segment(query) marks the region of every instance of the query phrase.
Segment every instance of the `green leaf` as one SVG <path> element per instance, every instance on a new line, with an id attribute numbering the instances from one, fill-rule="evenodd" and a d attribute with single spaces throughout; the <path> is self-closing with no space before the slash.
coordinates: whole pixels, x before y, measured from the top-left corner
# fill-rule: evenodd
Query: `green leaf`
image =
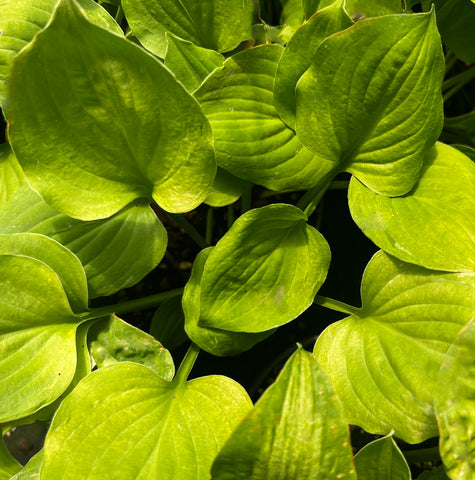
<path id="1" fill-rule="evenodd" d="M 406 460 L 391 435 L 390 435 L 371 442 L 361 449 L 355 456 L 355 465 L 358 478 L 369 480 L 411 480 L 411 472 Z"/>
<path id="2" fill-rule="evenodd" d="M 263 332 L 291 321 L 308 308 L 326 277 L 330 261 L 330 250 L 323 236 L 314 228 L 306 224 L 307 218 L 301 210 L 291 205 L 275 204 L 252 210 L 241 216 L 215 246 L 205 264 L 201 281 L 199 326 L 239 332 Z"/>
<path id="3" fill-rule="evenodd" d="M 251 26 L 254 7 L 252 0 L 209 0 L 205 2 L 198 0 L 185 0 L 178 3 L 173 0 L 123 0 L 122 4 L 126 17 L 133 32 L 146 48 L 159 57 L 164 57 L 166 50 L 166 32 L 171 33 L 198 46 L 221 52 L 231 51 L 242 41 L 249 39 L 251 35 Z"/>
<path id="4" fill-rule="evenodd" d="M 166 381 L 170 381 L 173 377 L 175 370 L 173 360 L 169 352 L 163 347 L 161 343 L 148 334 L 113 315 L 109 318 L 106 318 L 96 323 L 90 328 L 88 336 L 89 348 L 96 364 L 100 368 L 116 363 L 128 361 L 140 364 L 149 368 Z"/>
<path id="5" fill-rule="evenodd" d="M 39 480 L 40 470 L 42 465 L 43 459 L 43 450 L 41 450 L 31 458 L 22 470 L 12 477 L 10 480 Z"/>
<path id="6" fill-rule="evenodd" d="M 274 87 L 274 100 L 276 111 L 284 122 L 291 128 L 295 130 L 295 120 L 296 102 L 295 89 L 298 81 L 305 72 L 311 65 L 315 52 L 319 46 L 328 36 L 351 26 L 352 22 L 344 10 L 344 0 L 338 0 L 330 6 L 320 11 L 296 31 L 284 51 L 277 68 Z"/>
<path id="7" fill-rule="evenodd" d="M 225 356 L 234 355 L 248 350 L 257 343 L 261 341 L 273 333 L 273 330 L 265 332 L 259 333 L 231 332 L 215 328 L 207 328 L 199 325 L 200 315 L 201 282 L 204 268 L 208 258 L 214 247 L 210 247 L 201 251 L 197 256 L 194 262 L 191 275 L 185 287 L 182 302 L 185 319 L 185 330 L 189 338 L 202 349 L 216 356 Z"/>
<path id="8" fill-rule="evenodd" d="M 172 350 L 184 344 L 188 339 L 184 329 L 184 315 L 181 303 L 183 298 L 176 296 L 162 303 L 155 312 L 151 321 L 150 330 L 150 334 L 162 343 L 167 349 Z"/>
<path id="9" fill-rule="evenodd" d="M 282 7 L 282 11 L 280 17 L 280 22 L 282 25 L 286 25 L 290 26 L 292 30 L 295 30 L 301 26 L 305 19 L 304 16 L 303 4 L 302 0 L 281 0 Z"/>
<path id="10" fill-rule="evenodd" d="M 451 137 L 455 137 L 455 141 L 459 143 L 464 143 L 475 148 L 475 109 L 470 112 L 462 115 L 451 117 L 445 117 L 444 122 L 444 132 L 445 136 L 450 135 Z M 451 140 L 449 143 L 453 143 Z"/>
<path id="11" fill-rule="evenodd" d="M 434 0 L 437 14 L 437 23 L 443 42 L 449 49 L 453 51 L 458 58 L 464 62 L 469 63 L 475 62 L 475 32 L 473 26 L 475 22 L 475 5 L 467 0 Z"/>
<path id="12" fill-rule="evenodd" d="M 428 471 L 424 471 L 418 478 L 417 476 L 417 480 L 450 480 L 446 473 L 444 466 L 443 465 L 434 470 Z"/>
<path id="13" fill-rule="evenodd" d="M 29 182 L 54 209 L 77 218 L 91 220 L 110 216 L 139 197 L 153 198 L 163 209 L 173 212 L 183 212 L 194 208 L 203 201 L 216 173 L 211 130 L 199 106 L 161 63 L 130 42 L 88 22 L 73 0 L 65 0 L 59 4 L 52 22 L 17 56 L 12 73 L 8 118 L 10 141 Z"/>
<path id="14" fill-rule="evenodd" d="M 363 276 L 361 291 L 363 305 L 359 313 L 331 325 L 321 334 L 315 346 L 315 353 L 323 368 L 330 378 L 337 394 L 343 403 L 348 423 L 355 424 L 372 433 L 389 434 L 393 429 L 395 435 L 410 443 L 417 443 L 438 434 L 433 407 L 434 395 L 438 388 L 437 375 L 445 354 L 462 326 L 475 315 L 475 276 L 469 274 L 438 272 L 402 262 L 382 252 L 378 252 L 369 263 Z"/>
<path id="15" fill-rule="evenodd" d="M 10 480 L 12 476 L 19 472 L 23 468 L 20 464 L 11 454 L 6 447 L 2 436 L 0 439 L 0 480 Z"/>
<path id="16" fill-rule="evenodd" d="M 196 90 L 202 83 L 205 78 L 215 69 L 222 66 L 224 59 L 222 55 L 212 50 L 199 47 L 188 41 L 183 40 L 172 34 L 166 33 L 167 47 L 164 61 L 165 65 L 173 72 L 175 76 L 185 87 L 190 92 Z"/>
<path id="17" fill-rule="evenodd" d="M 439 136 L 443 120 L 441 84 L 444 73 L 444 63 L 439 35 L 437 31 L 434 13 L 411 15 L 390 15 L 360 21 L 351 28 L 330 37 L 322 43 L 316 52 L 311 66 L 297 84 L 296 130 L 301 141 L 318 156 L 332 161 L 337 168 L 352 173 L 369 188 L 383 195 L 395 196 L 407 193 L 417 181 L 425 152 Z"/>
<path id="18" fill-rule="evenodd" d="M 19 164 L 9 146 L 9 144 L 2 144 L 0 147 L 0 213 L 4 208 L 9 200 L 20 186 L 25 182 L 24 175 Z"/>
<path id="19" fill-rule="evenodd" d="M 459 334 L 450 348 L 442 364 L 438 378 L 439 390 L 435 403 L 435 408 L 440 430 L 440 450 L 443 461 L 451 478 L 458 479 L 470 479 L 475 477 L 475 374 L 475 319 L 471 319 Z"/>
<path id="20" fill-rule="evenodd" d="M 16 55 L 22 49 L 33 39 L 36 34 L 44 28 L 50 19 L 59 0 L 10 0 L 0 3 L 0 106 L 4 107 L 7 95 L 6 84 L 9 80 L 11 66 Z M 90 21 L 117 34 L 122 35 L 121 29 L 105 9 L 92 0 L 78 0 L 85 14 Z"/>
<path id="21" fill-rule="evenodd" d="M 305 18 L 308 19 L 318 11 L 335 3 L 335 0 L 301 0 L 304 10 Z M 348 0 L 345 2 L 348 3 Z"/>
<path id="22" fill-rule="evenodd" d="M 177 480 L 209 479 L 210 468 L 215 456 L 232 431 L 252 406 L 250 400 L 242 387 L 231 379 L 219 376 L 211 376 L 200 378 L 181 384 L 166 382 L 144 366 L 130 363 L 119 363 L 98 370 L 85 378 L 65 400 L 55 416 L 45 443 L 45 457 L 41 478 L 67 479 L 85 477 L 91 480 L 109 478 L 120 480 L 152 480 L 170 478 Z"/>
<path id="23" fill-rule="evenodd" d="M 230 205 L 239 199 L 242 194 L 249 186 L 248 182 L 234 176 L 230 173 L 222 168 L 218 167 L 214 183 L 212 188 L 205 200 L 208 205 L 215 207 L 220 207 Z"/>
<path id="24" fill-rule="evenodd" d="M 135 201 L 108 219 L 85 222 L 59 213 L 44 202 L 39 195 L 30 189 L 27 185 L 23 185 L 13 196 L 0 214 L 0 233 L 32 232 L 44 234 L 56 240 L 76 254 L 84 267 L 87 279 L 90 298 L 109 295 L 136 284 L 160 262 L 164 255 L 167 243 L 167 232 L 147 202 Z"/>
<path id="25" fill-rule="evenodd" d="M 222 68 L 218 69 L 209 76 L 195 94 L 211 124 L 215 140 L 216 158 L 219 166 L 238 177 L 274 190 L 301 189 L 312 188 L 331 168 L 333 163 L 320 159 L 316 159 L 310 151 L 304 147 L 293 131 L 284 124 L 275 110 L 273 96 L 274 80 L 278 64 L 284 49 L 278 45 L 264 45 L 237 53 L 226 60 Z"/>
<path id="26" fill-rule="evenodd" d="M 376 194 L 353 177 L 349 190 L 349 204 L 353 219 L 361 229 L 374 243 L 387 252 L 403 260 L 436 270 L 475 272 L 475 191 L 475 164 L 467 157 L 454 148 L 439 143 L 426 154 L 419 181 L 409 194 L 401 197 L 389 198 Z"/>
<path id="27" fill-rule="evenodd" d="M 382 2 L 379 0 L 346 0 L 345 7 L 347 12 L 355 21 L 371 17 L 375 17 L 383 15 L 395 14 L 403 12 L 402 4 L 401 0 L 386 0 Z"/>
<path id="28" fill-rule="evenodd" d="M 83 268 L 78 258 L 67 249 L 55 241 L 43 235 L 32 233 L 20 233 L 16 234 L 0 234 L 0 255 L 15 255 L 33 258 L 43 263 L 48 267 L 55 272 L 60 282 L 63 291 L 73 312 L 78 313 L 82 313 L 88 310 L 88 302 L 86 276 Z"/>
<path id="29" fill-rule="evenodd" d="M 299 348 L 288 361 L 276 381 L 262 396 L 253 408 L 235 430 L 219 453 L 212 467 L 212 478 L 218 480 L 244 479 L 261 480 L 285 480 L 356 479 L 352 458 L 348 426 L 343 416 L 341 404 L 333 390 L 329 381 L 313 355 Z"/>

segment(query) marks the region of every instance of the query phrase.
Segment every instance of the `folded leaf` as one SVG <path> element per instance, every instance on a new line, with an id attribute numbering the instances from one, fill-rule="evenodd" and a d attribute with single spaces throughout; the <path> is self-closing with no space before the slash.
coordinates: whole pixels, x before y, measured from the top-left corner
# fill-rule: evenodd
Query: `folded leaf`
<path id="1" fill-rule="evenodd" d="M 356 479 L 350 446 L 348 426 L 343 416 L 341 404 L 334 392 L 328 379 L 313 355 L 300 349 L 289 359 L 276 381 L 264 394 L 235 430 L 219 453 L 212 467 L 212 478 L 218 480 L 242 479 L 263 480 L 287 480 Z"/>
<path id="2" fill-rule="evenodd" d="M 439 136 L 443 121 L 442 98 L 440 91 L 444 70 L 443 54 L 434 14 L 424 14 L 383 16 L 359 21 L 353 27 L 331 36 L 320 45 L 315 54 L 312 65 L 297 84 L 296 130 L 301 142 L 317 155 L 331 161 L 341 169 L 352 173 L 369 188 L 383 195 L 394 196 L 407 193 L 417 181 L 424 154 Z"/>
<path id="3" fill-rule="evenodd" d="M 16 57 L 12 73 L 9 107 L 7 111 L 10 141 L 29 182 L 53 208 L 68 215 L 86 220 L 106 218 L 140 197 L 152 198 L 163 208 L 172 212 L 181 212 L 193 209 L 203 201 L 215 175 L 215 162 L 210 128 L 198 104 L 160 62 L 129 41 L 88 22 L 73 0 L 65 0 L 59 4 L 52 22 Z"/>
<path id="4" fill-rule="evenodd" d="M 349 195 L 349 204 L 353 219 L 361 229 L 374 243 L 387 252 L 403 260 L 436 270 L 475 272 L 475 165 L 473 161 L 454 148 L 438 143 L 425 156 L 420 179 L 413 189 L 405 196 L 390 198 L 374 193 L 353 177 L 350 184 Z"/>
<path id="5" fill-rule="evenodd" d="M 327 243 L 320 233 L 306 223 L 307 218 L 301 210 L 291 205 L 275 204 L 252 210 L 241 216 L 215 246 L 205 264 L 201 280 L 199 326 L 237 332 L 263 332 L 291 321 L 309 307 L 326 277 L 330 261 L 330 251 Z"/>
<path id="6" fill-rule="evenodd" d="M 167 478 L 179 480 L 198 480 L 210 478 L 210 467 L 217 453 L 233 430 L 252 406 L 250 400 L 242 387 L 231 379 L 219 376 L 208 376 L 177 385 L 163 380 L 145 366 L 125 362 L 102 368 L 85 378 L 65 400 L 55 416 L 45 442 L 44 461 L 40 477 L 59 479 L 87 476 L 90 480 L 109 478 L 120 480 L 157 480 Z"/>
<path id="7" fill-rule="evenodd" d="M 393 429 L 395 435 L 411 443 L 417 443 L 438 434 L 433 405 L 434 397 L 438 389 L 437 376 L 445 354 L 463 325 L 475 315 L 475 276 L 470 274 L 438 272 L 402 262 L 379 251 L 368 264 L 363 277 L 361 291 L 363 305 L 359 313 L 331 325 L 321 334 L 315 346 L 315 353 L 323 368 L 330 378 L 337 394 L 342 400 L 348 422 L 362 427 L 370 433 L 389 434 Z"/>

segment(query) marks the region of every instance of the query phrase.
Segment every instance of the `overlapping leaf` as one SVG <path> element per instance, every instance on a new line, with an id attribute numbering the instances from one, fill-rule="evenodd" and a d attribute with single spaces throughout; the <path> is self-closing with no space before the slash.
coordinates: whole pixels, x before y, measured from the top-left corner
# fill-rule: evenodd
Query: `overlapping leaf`
<path id="1" fill-rule="evenodd" d="M 475 474 L 475 339 L 475 319 L 472 319 L 461 331 L 448 351 L 441 368 L 438 379 L 439 383 L 439 390 L 435 403 L 435 408 L 440 430 L 440 450 L 443 461 L 451 478 L 458 479 L 472 479 Z"/>
<path id="2" fill-rule="evenodd" d="M 182 384 L 164 381 L 144 366 L 126 362 L 102 368 L 85 378 L 65 400 L 55 416 L 45 443 L 45 458 L 40 477 L 60 479 L 85 476 L 92 480 L 106 478 L 148 480 L 171 478 L 178 480 L 198 480 L 210 478 L 210 468 L 215 456 L 237 424 L 241 421 L 252 405 L 243 388 L 229 378 L 217 376 L 202 377 Z"/>
<path id="3" fill-rule="evenodd" d="M 302 211 L 292 205 L 275 204 L 249 211 L 238 219 L 212 250 L 204 266 L 201 282 L 199 326 L 237 332 L 263 332 L 291 321 L 309 307 L 326 277 L 330 261 L 330 250 L 323 236 L 306 222 L 307 218 Z"/>
<path id="4" fill-rule="evenodd" d="M 433 407 L 434 396 L 438 388 L 437 376 L 444 356 L 460 329 L 475 313 L 475 276 L 470 274 L 437 272 L 402 262 L 380 251 L 371 260 L 364 273 L 361 289 L 363 306 L 359 313 L 333 324 L 322 333 L 315 346 L 315 353 L 325 371 L 329 376 L 338 395 L 343 402 L 348 422 L 359 425 L 369 432 L 386 434 L 394 430 L 396 435 L 408 442 L 419 442 L 438 434 Z"/>
<path id="5" fill-rule="evenodd" d="M 0 233 L 34 232 L 46 235 L 58 241 L 78 256 L 86 273 L 90 298 L 112 294 L 137 283 L 159 263 L 165 252 L 167 241 L 167 235 L 165 229 L 146 201 L 135 201 L 113 216 L 103 220 L 81 221 L 60 213 L 45 203 L 41 198 L 25 184 L 15 193 L 0 212 Z"/>
<path id="6" fill-rule="evenodd" d="M 277 45 L 265 45 L 243 51 L 227 59 L 222 67 L 209 76 L 195 94 L 212 126 L 215 139 L 216 158 L 219 166 L 227 170 L 237 177 L 277 190 L 310 188 L 331 169 L 333 163 L 316 157 L 304 147 L 293 131 L 285 125 L 276 112 L 273 99 L 274 79 L 278 65 L 284 49 Z"/>
<path id="7" fill-rule="evenodd" d="M 454 148 L 439 143 L 425 155 L 424 163 L 419 181 L 409 194 L 401 197 L 390 198 L 376 194 L 353 178 L 350 184 L 349 195 L 350 210 L 354 220 L 364 233 L 383 250 L 403 260 L 436 270 L 475 272 L 475 165 L 473 161 Z"/>
<path id="8" fill-rule="evenodd" d="M 13 60 L 17 53 L 29 43 L 39 31 L 43 29 L 51 18 L 58 0 L 10 0 L 0 4 L 0 107 L 4 106 L 7 94 L 6 84 L 9 79 L 10 71 Z M 99 4 L 92 0 L 78 0 L 88 19 L 92 22 L 117 34 L 121 35 L 122 31 L 111 16 Z"/>
<path id="9" fill-rule="evenodd" d="M 186 0 L 179 2 L 172 0 L 123 0 L 122 4 L 127 19 L 134 33 L 143 45 L 153 53 L 161 57 L 165 57 L 166 47 L 166 33 L 169 32 L 198 46 L 221 52 L 231 51 L 242 41 L 247 40 L 251 35 L 251 26 L 254 7 L 252 0 L 210 0 L 205 2 L 198 0 Z"/>
<path id="10" fill-rule="evenodd" d="M 17 460 L 13 458 L 13 457 L 5 445 L 4 441 L 2 436 L 0 439 L 0 480 L 11 480 L 12 476 L 19 472 L 22 468 L 22 467 Z"/>
<path id="11" fill-rule="evenodd" d="M 444 72 L 444 64 L 440 40 L 433 13 L 425 14 L 384 16 L 360 21 L 350 28 L 332 36 L 323 42 L 317 50 L 310 68 L 302 77 L 297 85 L 296 130 L 302 142 L 317 155 L 332 161 L 341 169 L 352 173 L 367 186 L 380 194 L 392 196 L 406 194 L 417 181 L 425 152 L 436 140 L 442 127 L 443 115 L 440 88 Z"/>
<path id="12" fill-rule="evenodd" d="M 367 480 L 411 480 L 411 472 L 406 460 L 391 435 L 376 440 L 368 444 L 359 451 L 355 457 L 355 462 L 356 472 L 359 478 Z"/>
<path id="13" fill-rule="evenodd" d="M 2 144 L 0 147 L 0 211 L 3 209 L 11 197 L 24 181 L 24 176 L 20 166 L 19 165 L 8 144 Z"/>
<path id="14" fill-rule="evenodd" d="M 90 328 L 88 336 L 89 348 L 96 364 L 100 368 L 115 363 L 128 361 L 141 364 L 149 368 L 165 380 L 172 380 L 174 373 L 174 364 L 170 353 L 156 340 L 152 336 L 133 326 L 114 315 L 97 322 Z"/>
<path id="15" fill-rule="evenodd" d="M 182 306 L 182 299 L 179 295 L 162 303 L 155 312 L 150 325 L 150 334 L 164 345 L 167 349 L 172 350 L 186 343 L 188 338 L 184 330 L 184 314 Z"/>
<path id="16" fill-rule="evenodd" d="M 161 63 L 130 42 L 88 22 L 73 0 L 65 0 L 58 5 L 52 22 L 15 59 L 11 83 L 8 116 L 10 141 L 29 182 L 52 207 L 73 217 L 89 220 L 108 217 L 136 199 L 142 197 L 152 198 L 167 211 L 180 212 L 192 209 L 203 201 L 215 175 L 215 164 L 210 127 L 199 106 Z"/>
<path id="17" fill-rule="evenodd" d="M 340 402 L 334 392 L 328 379 L 313 355 L 300 348 L 287 363 L 275 382 L 264 394 L 236 429 L 219 453 L 212 467 L 212 478 L 218 480 L 244 479 L 261 480 L 279 480 L 356 479 L 352 458 L 348 427 L 343 416 Z"/>
<path id="18" fill-rule="evenodd" d="M 218 329 L 220 328 L 209 328 L 199 325 L 200 315 L 201 282 L 205 265 L 213 247 L 200 251 L 194 262 L 191 275 L 185 287 L 182 302 L 183 309 L 185 317 L 185 329 L 189 338 L 202 349 L 216 356 L 225 356 L 237 354 L 248 350 L 257 343 L 270 335 L 273 331 L 256 333 L 234 332 Z"/>

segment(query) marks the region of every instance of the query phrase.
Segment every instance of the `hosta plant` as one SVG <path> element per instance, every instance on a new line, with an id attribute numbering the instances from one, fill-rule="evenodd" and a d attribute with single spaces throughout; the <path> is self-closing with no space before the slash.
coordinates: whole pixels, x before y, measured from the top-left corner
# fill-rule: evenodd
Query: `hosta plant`
<path id="1" fill-rule="evenodd" d="M 335 479 L 475 479 L 475 100 L 472 89 L 475 76 L 475 3 L 470 0 L 415 2 L 360 0 L 185 0 L 4 0 L 0 5 L 0 101 L 7 135 L 0 149 L 0 422 L 4 435 L 17 426 L 40 422 L 48 426 L 44 447 L 23 467 L 0 441 L 0 479 Z M 339 240 L 354 257 L 368 262 L 361 279 L 361 303 L 349 304 L 326 294 L 327 277 L 333 276 L 342 290 L 352 274 L 352 264 L 332 264 L 333 245 L 321 223 L 338 225 Z M 257 385 L 253 391 L 225 368 L 232 360 Z M 335 192 L 347 202 L 352 219 L 334 210 Z M 354 227 L 369 249 L 357 249 L 347 231 Z M 175 265 L 166 282 L 153 282 L 154 275 Z M 192 368 L 197 358 L 207 358 L 206 373 Z M 364 446 L 356 445 L 355 432 L 366 431 Z M 245 363 L 251 352 L 260 352 L 261 362 Z M 292 330 L 286 346 L 276 339 Z M 300 329 L 285 330 L 305 323 L 311 338 Z"/>

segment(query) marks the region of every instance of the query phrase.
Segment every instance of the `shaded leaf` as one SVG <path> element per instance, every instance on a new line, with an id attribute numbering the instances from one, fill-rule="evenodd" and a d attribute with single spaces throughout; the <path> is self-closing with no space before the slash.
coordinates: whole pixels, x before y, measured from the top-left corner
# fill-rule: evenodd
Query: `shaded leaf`
<path id="1" fill-rule="evenodd" d="M 168 350 L 173 350 L 185 343 L 188 339 L 184 329 L 184 315 L 182 307 L 182 296 L 176 296 L 162 303 L 155 312 L 151 321 L 150 330 L 150 334 L 162 343 Z"/>
<path id="2" fill-rule="evenodd" d="M 219 167 L 218 166 L 217 173 L 213 186 L 205 200 L 205 203 L 214 207 L 220 207 L 230 205 L 239 199 L 242 194 L 249 186 L 249 182 L 236 177 L 227 171 Z"/>
<path id="3" fill-rule="evenodd" d="M 12 456 L 5 445 L 4 441 L 2 436 L 0 439 L 0 480 L 10 480 L 13 475 L 14 475 L 22 469 L 22 467 L 18 461 Z"/>
<path id="4" fill-rule="evenodd" d="M 346 0 L 345 7 L 348 13 L 355 21 L 371 17 L 375 17 L 383 15 L 395 14 L 403 12 L 402 4 L 401 0 L 386 0 L 382 2 L 378 0 Z"/>
<path id="5" fill-rule="evenodd" d="M 40 450 L 37 454 L 33 456 L 23 468 L 23 469 L 11 478 L 10 480 L 39 480 L 40 470 L 42 465 L 43 459 L 43 450 Z"/>
<path id="6" fill-rule="evenodd" d="M 133 32 L 144 46 L 157 56 L 164 57 L 166 50 L 166 32 L 171 33 L 198 46 L 221 52 L 231 51 L 242 41 L 249 39 L 251 35 L 251 25 L 254 6 L 252 0 L 209 0 L 205 2 L 198 0 L 186 0 L 178 3 L 173 0 L 123 0 L 122 4 L 126 17 Z"/>
<path id="7" fill-rule="evenodd" d="M 387 252 L 403 260 L 436 270 L 475 272 L 475 175 L 475 164 L 467 157 L 454 148 L 438 143 L 426 154 L 420 178 L 414 188 L 406 196 L 390 198 L 379 195 L 367 188 L 354 177 L 351 181 L 349 191 L 349 204 L 353 219 L 361 229 L 374 243 Z"/>
<path id="8" fill-rule="evenodd" d="M 369 263 L 363 276 L 361 291 L 363 306 L 358 313 L 331 325 L 321 334 L 315 346 L 315 353 L 343 403 L 348 423 L 355 424 L 372 433 L 389 434 L 393 429 L 395 435 L 410 443 L 417 443 L 438 434 L 433 407 L 434 396 L 438 388 L 437 376 L 444 356 L 462 326 L 475 315 L 475 276 L 469 274 L 438 272 L 402 262 L 382 252 L 378 252 Z"/>
<path id="9" fill-rule="evenodd" d="M 301 210 L 291 205 L 275 204 L 249 211 L 236 220 L 232 227 L 220 240 L 211 252 L 204 267 L 201 283 L 199 326 L 239 332 L 263 332 L 293 320 L 311 305 L 316 294 L 326 277 L 330 261 L 330 252 L 327 242 L 317 230 L 306 224 L 307 218 Z"/>
<path id="10" fill-rule="evenodd" d="M 168 381 L 172 379 L 175 371 L 173 360 L 169 352 L 164 348 L 160 342 L 141 330 L 113 315 L 95 323 L 89 330 L 88 339 L 89 348 L 96 364 L 100 368 L 116 363 L 129 361 L 143 365 L 149 368 L 160 377 Z"/>
<path id="11" fill-rule="evenodd" d="M 0 213 L 4 208 L 9 200 L 20 186 L 25 182 L 23 173 L 20 166 L 17 161 L 8 144 L 2 144 L 0 147 Z"/>
<path id="12" fill-rule="evenodd" d="M 342 407 L 327 378 L 313 355 L 300 348 L 288 361 L 276 381 L 262 396 L 253 408 L 235 430 L 219 453 L 212 467 L 212 478 L 218 480 L 244 479 L 261 480 L 317 480 L 325 478 L 356 479 L 352 458 L 348 426 L 342 414 Z"/>
<path id="13" fill-rule="evenodd" d="M 188 211 L 199 205 L 206 196 L 215 174 L 215 166 L 211 130 L 197 103 L 161 63 L 130 42 L 88 22 L 73 0 L 65 0 L 59 4 L 52 22 L 17 56 L 12 73 L 9 107 L 7 113 L 10 141 L 29 182 L 51 206 L 65 214 L 86 220 L 106 218 L 139 197 L 153 198 L 163 209 L 174 212 Z M 49 127 L 45 135 L 44 124 Z"/>
<path id="14" fill-rule="evenodd" d="M 199 378 L 183 384 L 176 384 L 165 381 L 144 366 L 125 362 L 102 368 L 85 378 L 65 400 L 55 416 L 45 443 L 45 458 L 40 477 L 60 479 L 85 476 L 92 480 L 104 478 L 150 480 L 169 478 L 181 480 L 207 479 L 215 456 L 234 428 L 253 405 L 241 385 L 226 377 L 214 376 Z"/>
<path id="15" fill-rule="evenodd" d="M 442 100 L 440 89 L 444 71 L 444 64 L 440 40 L 433 13 L 409 15 L 392 15 L 362 20 L 349 29 L 331 36 L 320 45 L 315 54 L 312 65 L 297 84 L 296 130 L 301 141 L 318 156 L 333 161 L 338 168 L 352 173 L 367 186 L 380 194 L 392 196 L 406 194 L 418 179 L 424 154 L 439 136 L 443 121 Z"/>

